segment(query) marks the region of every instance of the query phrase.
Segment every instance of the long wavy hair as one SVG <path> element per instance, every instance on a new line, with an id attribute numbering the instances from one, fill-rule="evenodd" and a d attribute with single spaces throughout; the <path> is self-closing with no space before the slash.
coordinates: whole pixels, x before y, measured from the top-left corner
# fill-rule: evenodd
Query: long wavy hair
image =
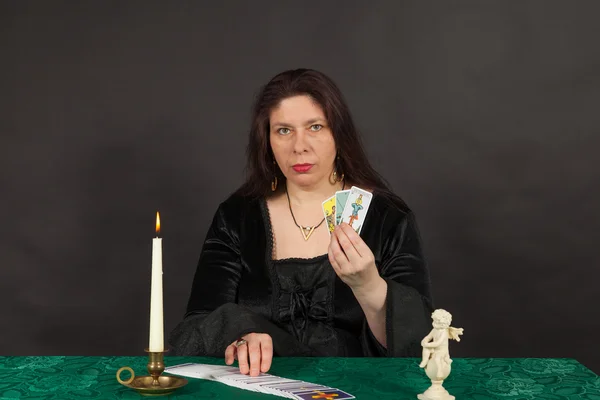
<path id="1" fill-rule="evenodd" d="M 370 164 L 348 107 L 338 86 L 326 75 L 318 71 L 310 69 L 295 69 L 282 72 L 273 77 L 259 92 L 252 109 L 252 123 L 249 134 L 249 142 L 247 148 L 246 180 L 237 193 L 252 197 L 267 197 L 273 194 L 271 183 L 276 176 L 278 180 L 278 190 L 285 186 L 285 177 L 275 162 L 270 143 L 270 129 L 269 118 L 271 111 L 279 105 L 282 100 L 298 95 L 307 95 L 320 105 L 331 129 L 336 147 L 335 171 L 340 176 L 344 174 L 345 180 L 357 186 L 383 195 L 391 200 L 405 204 L 402 200 L 391 191 L 387 183 Z"/>

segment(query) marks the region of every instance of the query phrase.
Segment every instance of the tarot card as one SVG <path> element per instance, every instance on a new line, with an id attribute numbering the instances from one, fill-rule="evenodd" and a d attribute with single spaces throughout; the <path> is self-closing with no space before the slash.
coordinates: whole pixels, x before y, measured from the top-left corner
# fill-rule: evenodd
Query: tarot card
<path id="1" fill-rule="evenodd" d="M 261 385 L 261 388 L 264 392 L 274 394 L 285 397 L 288 397 L 294 399 L 298 398 L 289 390 L 293 390 L 295 388 L 309 386 L 314 384 L 296 380 L 292 381 L 284 381 L 272 383 L 269 383 Z"/>
<path id="2" fill-rule="evenodd" d="M 269 374 L 265 374 L 261 373 L 260 375 L 255 377 L 248 375 L 241 374 L 238 370 L 238 373 L 219 377 L 216 380 L 227 385 L 236 387 L 251 391 L 257 391 L 262 392 L 259 388 L 261 387 L 255 384 L 266 382 L 274 382 L 281 379 Z"/>
<path id="3" fill-rule="evenodd" d="M 335 195 L 325 200 L 322 204 L 324 215 L 327 225 L 330 236 L 333 229 L 334 231 L 335 225 L 336 201 L 336 196 Z"/>
<path id="4" fill-rule="evenodd" d="M 296 383 L 298 383 L 301 381 L 285 378 L 278 378 L 278 381 L 260 382 L 255 384 L 259 389 L 258 391 L 269 394 L 295 399 L 295 396 L 292 394 L 278 389 L 278 387 Z"/>
<path id="5" fill-rule="evenodd" d="M 286 391 L 287 391 L 295 395 L 297 395 L 301 393 L 312 392 L 316 391 L 316 390 L 320 391 L 335 390 L 335 388 L 330 387 L 318 384 L 312 384 L 304 383 L 306 384 L 299 387 L 286 389 Z"/>
<path id="6" fill-rule="evenodd" d="M 342 217 L 342 213 L 344 209 L 346 202 L 351 190 L 347 188 L 347 190 L 338 191 L 335 193 L 336 201 L 335 207 L 336 220 L 335 224 L 338 225 L 340 224 Z"/>
<path id="7" fill-rule="evenodd" d="M 286 394 L 269 387 L 270 385 L 286 383 L 292 383 L 297 381 L 291 379 L 276 377 L 278 376 L 268 375 L 270 376 L 263 377 L 259 376 L 254 378 L 253 380 L 245 381 L 247 386 L 248 390 L 251 390 L 263 393 L 279 395 L 286 397 L 294 398 L 288 394 Z"/>
<path id="8" fill-rule="evenodd" d="M 371 193 L 354 186 L 350 190 L 350 192 L 342 213 L 342 218 L 340 223 L 343 222 L 348 223 L 359 235 L 365 220 L 365 218 L 373 196 Z"/>
<path id="9" fill-rule="evenodd" d="M 285 382 L 271 383 L 263 385 L 272 388 L 280 390 L 290 390 L 296 388 L 314 385 L 314 384 L 308 382 L 296 380 L 295 381 L 289 382 Z"/>
<path id="10" fill-rule="evenodd" d="M 327 390 L 316 390 L 308 392 L 296 393 L 296 398 L 301 399 L 312 400 L 318 398 L 329 398 L 337 400 L 350 399 L 356 398 L 354 396 L 346 392 L 342 391 L 338 389 L 331 389 Z"/>
<path id="11" fill-rule="evenodd" d="M 179 375 L 189 377 L 212 380 L 216 380 L 219 376 L 234 373 L 239 373 L 239 369 L 235 367 L 213 365 L 207 364 L 186 363 L 167 367 L 166 366 L 165 371 L 175 375 Z"/>

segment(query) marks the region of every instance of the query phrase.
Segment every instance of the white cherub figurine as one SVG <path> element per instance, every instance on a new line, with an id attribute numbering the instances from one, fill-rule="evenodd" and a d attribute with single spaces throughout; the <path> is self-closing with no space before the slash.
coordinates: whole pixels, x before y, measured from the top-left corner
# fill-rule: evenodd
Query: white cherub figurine
<path id="1" fill-rule="evenodd" d="M 460 341 L 459 335 L 463 335 L 463 329 L 451 327 L 452 314 L 442 309 L 437 309 L 432 314 L 433 323 L 432 324 L 434 329 L 422 340 L 421 344 L 423 348 L 422 361 L 418 367 L 425 368 L 426 375 L 432 380 L 432 386 L 423 393 L 416 396 L 421 400 L 451 400 L 455 397 L 451 395 L 443 388 L 442 383 L 450 374 L 452 361 L 449 356 L 448 343 L 449 339 Z"/>

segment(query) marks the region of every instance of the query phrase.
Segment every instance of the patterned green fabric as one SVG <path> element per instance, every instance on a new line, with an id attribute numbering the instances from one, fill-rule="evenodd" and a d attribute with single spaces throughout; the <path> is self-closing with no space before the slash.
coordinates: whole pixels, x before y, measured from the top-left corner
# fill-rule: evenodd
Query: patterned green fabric
<path id="1" fill-rule="evenodd" d="M 456 358 L 453 363 L 451 375 L 444 383 L 445 388 L 459 399 L 485 400 L 490 399 L 583 399 L 600 400 L 600 377 L 573 359 L 522 359 Z M 136 392 L 119 384 L 116 380 L 115 373 L 121 366 L 131 366 L 138 375 L 146 375 L 146 357 L 0 357 L 0 399 L 26 398 L 31 399 L 143 399 Z M 308 381 L 339 388 L 352 394 L 358 399 L 415 399 L 417 394 L 426 390 L 430 384 L 423 371 L 417 366 L 420 360 L 401 358 L 274 358 L 270 374 Z M 246 391 L 215 382 L 188 378 L 189 384 L 167 398 L 172 399 L 274 399 L 274 396 Z M 166 366 L 189 362 L 224 365 L 222 359 L 194 357 L 165 357 Z M 127 378 L 130 374 L 123 372 L 123 378 Z"/>

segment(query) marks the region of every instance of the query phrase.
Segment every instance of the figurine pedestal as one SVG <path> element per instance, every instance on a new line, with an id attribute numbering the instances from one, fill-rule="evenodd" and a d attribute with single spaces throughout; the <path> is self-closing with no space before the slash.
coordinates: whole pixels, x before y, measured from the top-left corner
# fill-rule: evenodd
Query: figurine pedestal
<path id="1" fill-rule="evenodd" d="M 419 400 L 454 400 L 455 396 L 449 394 L 449 393 L 442 385 L 443 381 L 432 381 L 432 384 L 424 393 L 416 395 Z"/>

